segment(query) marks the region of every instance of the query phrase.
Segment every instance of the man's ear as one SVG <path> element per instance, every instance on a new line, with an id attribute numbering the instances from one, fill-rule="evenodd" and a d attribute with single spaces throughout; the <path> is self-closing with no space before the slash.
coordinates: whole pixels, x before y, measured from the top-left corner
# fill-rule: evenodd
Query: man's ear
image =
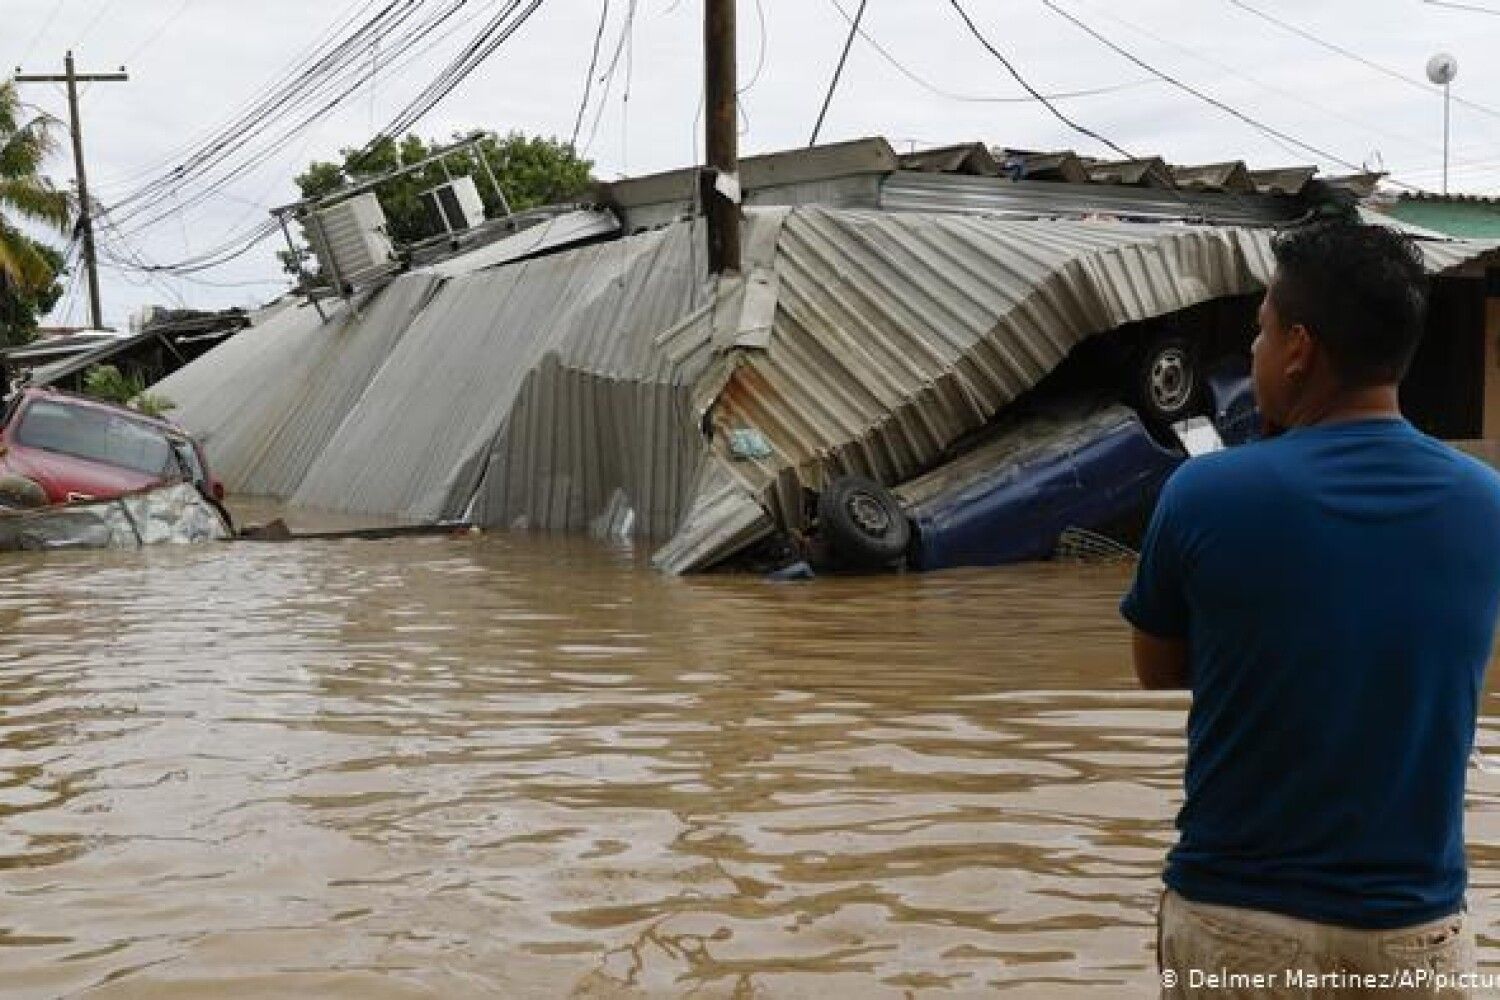
<path id="1" fill-rule="evenodd" d="M 1286 346 L 1284 371 L 1287 378 L 1295 380 L 1307 377 L 1312 372 L 1317 345 L 1313 338 L 1304 325 L 1297 323 L 1286 328 Z"/>

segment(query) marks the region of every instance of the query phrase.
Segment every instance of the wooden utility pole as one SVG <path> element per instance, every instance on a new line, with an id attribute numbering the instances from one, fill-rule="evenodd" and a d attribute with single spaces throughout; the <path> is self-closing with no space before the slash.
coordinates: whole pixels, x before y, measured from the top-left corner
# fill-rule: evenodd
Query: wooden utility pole
<path id="1" fill-rule="evenodd" d="M 735 0 L 705 0 L 705 91 L 706 167 L 700 175 L 700 189 L 707 222 L 709 268 L 712 274 L 741 271 L 740 234 L 741 186 L 738 171 L 737 143 L 736 50 L 736 21 Z"/>
<path id="2" fill-rule="evenodd" d="M 77 83 L 120 82 L 128 79 L 123 66 L 118 73 L 76 74 L 73 53 L 68 51 L 65 58 L 65 71 L 64 75 L 20 74 L 19 69 L 15 79 L 17 83 L 66 83 L 69 104 L 70 122 L 79 204 L 78 228 L 81 232 L 83 254 L 86 266 L 89 291 L 91 325 L 97 329 L 103 326 L 96 254 L 92 222 L 92 212 L 87 185 L 77 87 Z"/>

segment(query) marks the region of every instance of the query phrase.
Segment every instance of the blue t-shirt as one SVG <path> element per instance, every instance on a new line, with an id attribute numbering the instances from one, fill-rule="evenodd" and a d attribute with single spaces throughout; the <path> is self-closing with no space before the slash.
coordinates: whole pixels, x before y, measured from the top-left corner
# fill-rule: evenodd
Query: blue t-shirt
<path id="1" fill-rule="evenodd" d="M 1466 882 L 1463 830 L 1464 778 L 1500 601 L 1500 475 L 1422 434 L 1402 419 L 1378 419 L 1323 425 L 1191 460 L 1175 473 L 1163 491 L 1145 539 L 1135 584 L 1120 607 L 1125 618 L 1147 634 L 1189 642 L 1192 697 L 1180 836 L 1166 863 L 1165 882 L 1189 900 L 1273 911 L 1319 922 L 1366 928 L 1393 928 L 1436 919 L 1461 909 Z"/>

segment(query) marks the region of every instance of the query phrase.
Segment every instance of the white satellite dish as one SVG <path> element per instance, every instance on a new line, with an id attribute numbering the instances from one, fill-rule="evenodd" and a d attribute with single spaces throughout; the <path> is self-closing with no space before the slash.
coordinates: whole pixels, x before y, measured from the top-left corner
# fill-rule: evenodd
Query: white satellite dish
<path id="1" fill-rule="evenodd" d="M 1426 75 L 1431 82 L 1438 85 L 1446 85 L 1450 83 L 1456 78 L 1458 67 L 1456 58 L 1449 53 L 1438 53 L 1430 58 L 1426 65 Z"/>

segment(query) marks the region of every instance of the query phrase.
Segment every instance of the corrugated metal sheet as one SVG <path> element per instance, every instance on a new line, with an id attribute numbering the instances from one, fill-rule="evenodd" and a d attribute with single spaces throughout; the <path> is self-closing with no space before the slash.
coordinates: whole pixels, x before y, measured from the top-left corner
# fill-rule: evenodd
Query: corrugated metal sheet
<path id="1" fill-rule="evenodd" d="M 1113 216 L 1141 220 L 1176 220 L 1191 218 L 1223 225 L 1263 225 L 1293 221 L 1306 211 L 1298 199 L 1258 195 L 1254 196 L 1103 184 L 1066 185 L 1044 181 L 1024 181 L 903 171 L 889 175 L 882 184 L 880 208 L 893 212 L 956 212 L 1022 219 L 1057 217 Z"/>
<path id="2" fill-rule="evenodd" d="M 550 253 L 569 246 L 618 234 L 620 230 L 620 222 L 611 211 L 599 209 L 581 209 L 547 219 L 511 235 L 476 248 L 470 252 L 437 262 L 416 270 L 444 277 L 452 277 L 546 253 Z"/>
<path id="3" fill-rule="evenodd" d="M 288 496 L 297 488 L 439 283 L 435 277 L 406 274 L 372 294 L 341 307 L 325 324 L 311 307 L 283 310 L 268 323 L 245 331 L 207 356 L 159 383 L 157 390 L 178 404 L 173 416 L 206 439 L 213 467 L 231 490 L 257 495 Z"/>
<path id="4" fill-rule="evenodd" d="M 360 309 L 320 324 L 310 309 L 285 310 L 162 383 L 188 429 L 207 432 L 210 457 L 231 487 L 272 492 L 304 505 L 426 519 L 468 513 L 482 523 L 551 530 L 620 530 L 669 541 L 656 558 L 670 572 L 710 565 L 778 526 L 800 525 L 803 487 L 820 487 L 832 473 L 859 472 L 893 485 L 925 471 L 951 446 L 1048 373 L 1083 337 L 1213 299 L 1256 291 L 1271 274 L 1270 230 L 797 208 L 750 211 L 745 234 L 748 278 L 709 290 L 699 225 L 688 224 L 495 268 L 406 275 Z M 1425 244 L 1431 268 L 1447 269 L 1491 248 L 1489 243 Z M 773 448 L 768 458 L 735 461 L 724 442 L 737 429 L 755 429 Z"/>

